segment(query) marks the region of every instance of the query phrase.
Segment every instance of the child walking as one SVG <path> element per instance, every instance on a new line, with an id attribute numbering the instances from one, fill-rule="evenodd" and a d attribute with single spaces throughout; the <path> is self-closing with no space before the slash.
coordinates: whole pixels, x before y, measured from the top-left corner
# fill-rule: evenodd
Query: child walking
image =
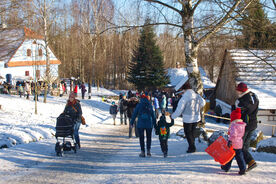
<path id="1" fill-rule="evenodd" d="M 231 120 L 231 121 L 228 133 L 229 134 L 228 147 L 229 147 L 233 146 L 233 150 L 234 148 L 236 154 L 235 157 L 236 160 L 240 171 L 239 172 L 240 175 L 244 175 L 246 170 L 246 165 L 242 149 L 243 145 L 243 139 L 242 139 L 244 135 L 246 123 L 244 123 L 241 119 L 241 110 L 242 109 L 238 108 L 233 111 L 232 112 L 230 116 Z M 221 168 L 223 170 L 226 172 L 228 172 L 230 170 L 232 162 L 233 159 L 225 165 L 222 165 Z"/>
<path id="2" fill-rule="evenodd" d="M 112 115 L 114 126 L 116 123 L 116 119 L 115 121 L 116 118 L 116 114 L 117 116 L 118 109 L 117 104 L 116 106 L 114 101 L 113 101 L 111 106 L 110 107 L 110 114 Z"/>
<path id="3" fill-rule="evenodd" d="M 168 140 L 170 133 L 170 127 L 174 125 L 174 121 L 175 120 L 171 119 L 171 123 L 167 123 L 165 113 L 162 113 L 162 114 L 159 121 L 158 121 L 156 129 L 156 135 L 159 135 L 160 144 L 162 152 L 163 152 L 164 158 L 167 157 L 168 153 Z"/>

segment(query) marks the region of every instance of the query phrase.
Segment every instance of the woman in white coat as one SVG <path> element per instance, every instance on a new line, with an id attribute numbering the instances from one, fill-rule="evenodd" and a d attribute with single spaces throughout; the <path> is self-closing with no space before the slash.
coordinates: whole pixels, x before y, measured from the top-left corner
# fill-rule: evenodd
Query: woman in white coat
<path id="1" fill-rule="evenodd" d="M 205 104 L 205 100 L 198 94 L 193 91 L 190 86 L 189 81 L 187 81 L 183 86 L 181 89 L 182 96 L 178 103 L 177 107 L 175 111 L 171 116 L 172 119 L 175 119 L 181 115 L 182 115 L 184 130 L 189 146 L 187 152 L 188 153 L 192 153 L 196 151 L 195 142 L 194 132 L 199 121 L 201 121 L 201 114 L 200 110 Z"/>

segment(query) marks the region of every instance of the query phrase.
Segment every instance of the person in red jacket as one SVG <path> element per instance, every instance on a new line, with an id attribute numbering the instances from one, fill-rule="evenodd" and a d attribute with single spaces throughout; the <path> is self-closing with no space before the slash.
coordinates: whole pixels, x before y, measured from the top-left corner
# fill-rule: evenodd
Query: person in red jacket
<path id="1" fill-rule="evenodd" d="M 75 83 L 74 92 L 74 93 L 77 98 L 78 87 L 77 83 L 76 85 Z"/>

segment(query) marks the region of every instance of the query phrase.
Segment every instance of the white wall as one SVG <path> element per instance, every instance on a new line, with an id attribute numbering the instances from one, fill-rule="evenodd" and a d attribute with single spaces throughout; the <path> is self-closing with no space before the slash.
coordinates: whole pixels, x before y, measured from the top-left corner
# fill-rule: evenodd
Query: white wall
<path id="1" fill-rule="evenodd" d="M 35 39 L 28 39 L 23 42 L 23 43 L 18 49 L 15 54 L 10 61 L 12 62 L 21 61 L 33 61 L 33 62 L 42 60 L 46 60 L 46 51 L 43 46 L 45 45 L 43 40 L 35 40 L 37 44 L 33 44 L 34 40 Z M 34 66 L 21 66 L 4 68 L 4 62 L 0 62 L 0 75 L 6 78 L 6 74 L 10 74 L 13 76 L 11 77 L 20 76 L 25 76 L 25 71 L 29 71 L 29 76 L 33 78 L 35 78 L 35 70 L 40 70 L 40 76 L 42 77 L 45 75 L 46 65 Z M 57 64 L 54 64 L 50 65 L 50 72 L 51 76 L 57 77 L 58 75 L 58 66 Z M 50 60 L 58 60 L 54 55 L 50 49 L 49 48 L 49 52 Z M 27 56 L 27 49 L 31 49 L 32 53 L 32 56 Z M 42 48 L 42 56 L 38 56 L 38 50 Z"/>
<path id="2" fill-rule="evenodd" d="M 46 51 L 44 41 L 42 40 L 26 39 L 18 49 L 15 54 L 12 58 L 11 61 L 29 61 L 42 60 L 46 60 Z M 50 59 L 51 60 L 57 60 L 57 59 L 49 48 L 48 48 Z M 32 53 L 32 55 L 31 56 L 27 56 L 27 49 L 31 49 Z M 38 51 L 41 48 L 43 53 L 42 56 L 39 56 Z M 34 41 L 36 41 L 36 44 L 33 44 Z"/>

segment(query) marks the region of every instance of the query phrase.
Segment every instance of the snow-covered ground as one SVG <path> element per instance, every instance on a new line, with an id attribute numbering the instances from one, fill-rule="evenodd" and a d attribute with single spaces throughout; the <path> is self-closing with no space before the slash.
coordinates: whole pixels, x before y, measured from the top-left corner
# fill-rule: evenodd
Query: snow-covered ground
<path id="1" fill-rule="evenodd" d="M 152 151 L 152 158 L 142 158 L 138 157 L 139 152 L 139 142 L 137 138 L 128 139 L 128 126 L 122 125 L 112 126 L 112 120 L 108 113 L 110 104 L 103 102 L 100 97 L 94 96 L 90 99 L 81 100 L 82 110 L 89 127 L 81 126 L 80 133 L 82 148 L 75 154 L 72 152 L 65 153 L 64 157 L 57 157 L 54 149 L 56 141 L 54 137 L 56 119 L 63 110 L 67 99 L 66 97 L 49 97 L 46 105 L 42 101 L 42 96 L 38 104 L 38 114 L 34 115 L 34 102 L 16 96 L 0 95 L 0 105 L 2 105 L 0 112 L 0 145 L 5 144 L 11 148 L 0 149 L 0 183 L 95 183 L 223 183 L 275 183 L 276 179 L 275 171 L 276 169 L 276 154 L 271 154 L 254 152 L 252 153 L 258 164 L 257 168 L 243 176 L 237 175 L 238 169 L 236 162 L 234 160 L 232 170 L 227 173 L 222 172 L 219 165 L 204 151 L 207 147 L 207 142 L 197 143 L 197 152 L 192 154 L 186 154 L 187 144 L 186 140 L 174 135 L 182 126 L 173 126 L 171 130 L 172 134 L 169 140 L 169 157 L 163 158 L 159 143 L 158 137 L 153 134 Z M 207 123 L 207 128 L 215 130 L 226 130 L 227 126 L 220 124 L 215 124 Z M 97 95 L 107 95 L 111 93 L 106 90 L 102 89 Z M 180 118 L 176 120 L 176 125 L 182 125 Z"/>

